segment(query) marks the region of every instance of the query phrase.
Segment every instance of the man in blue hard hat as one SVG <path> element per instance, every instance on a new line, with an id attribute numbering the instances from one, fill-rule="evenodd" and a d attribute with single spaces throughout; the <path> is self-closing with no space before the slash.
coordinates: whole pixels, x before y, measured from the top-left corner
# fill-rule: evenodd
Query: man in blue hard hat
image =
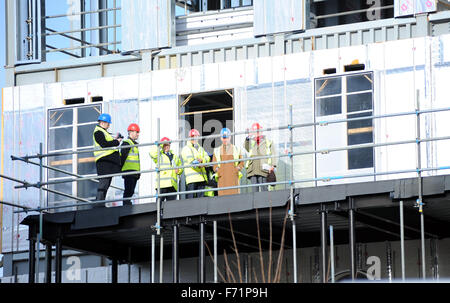
<path id="1" fill-rule="evenodd" d="M 98 176 L 119 173 L 121 172 L 121 162 L 119 150 L 110 149 L 104 150 L 102 149 L 119 146 L 123 138 L 119 133 L 114 137 L 109 133 L 107 131 L 111 123 L 111 115 L 103 113 L 98 118 L 98 123 L 93 132 L 93 139 L 94 147 L 99 150 L 94 151 L 94 154 Z M 100 178 L 99 180 L 96 198 L 96 201 L 100 201 L 105 200 L 107 192 L 112 180 L 112 177 L 108 177 L 104 178 Z M 94 207 L 104 207 L 104 204 L 95 204 Z"/>

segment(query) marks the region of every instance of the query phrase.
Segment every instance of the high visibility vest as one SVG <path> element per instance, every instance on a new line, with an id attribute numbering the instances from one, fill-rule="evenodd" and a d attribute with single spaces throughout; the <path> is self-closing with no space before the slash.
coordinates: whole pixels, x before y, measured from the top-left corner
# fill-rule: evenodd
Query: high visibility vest
<path id="1" fill-rule="evenodd" d="M 174 154 L 172 150 L 170 151 L 173 155 L 172 163 L 169 157 L 164 153 L 161 147 L 151 146 L 150 151 L 150 156 L 157 165 L 158 163 L 158 152 L 160 156 L 159 168 L 162 169 L 173 167 L 182 166 L 180 158 Z M 160 188 L 165 188 L 174 187 L 175 190 L 178 191 L 178 176 L 182 173 L 183 169 L 179 169 L 178 175 L 174 170 L 160 170 L 160 180 L 159 184 Z"/>
<path id="2" fill-rule="evenodd" d="M 95 132 L 100 131 L 104 134 L 106 141 L 110 142 L 114 140 L 114 138 L 103 128 L 98 125 L 94 128 L 93 137 L 94 146 L 96 149 L 100 149 L 100 150 L 94 151 L 94 155 L 95 159 L 96 162 L 103 157 L 104 157 L 112 154 L 117 151 L 112 149 L 110 150 L 101 150 L 103 148 L 98 143 L 95 138 Z"/>
<path id="3" fill-rule="evenodd" d="M 198 158 L 202 159 L 204 163 L 210 162 L 209 156 L 206 152 L 200 145 L 196 150 L 191 142 L 187 142 L 186 146 L 182 150 L 182 159 L 185 165 L 193 164 L 191 163 Z M 185 168 L 186 185 L 197 182 L 203 182 L 208 180 L 205 167 L 201 166 L 202 167 L 191 167 Z"/>
<path id="4" fill-rule="evenodd" d="M 272 142 L 266 138 L 265 140 L 266 148 L 266 156 L 270 156 L 271 154 L 271 148 Z M 248 157 L 250 158 L 254 156 L 253 152 L 256 144 L 256 141 L 252 140 L 250 141 L 250 145 Z M 263 161 L 268 161 L 266 162 L 268 165 L 272 165 L 272 159 L 270 158 L 266 158 L 268 159 L 260 159 Z M 248 168 L 251 160 L 247 160 L 245 166 L 247 170 Z"/>
<path id="5" fill-rule="evenodd" d="M 140 164 L 139 151 L 138 147 L 133 146 L 136 144 L 130 139 L 128 139 L 123 142 L 128 142 L 131 147 L 127 157 L 123 166 L 122 167 L 122 171 L 140 171 Z"/>
<path id="6" fill-rule="evenodd" d="M 214 149 L 214 155 L 216 159 L 217 163 L 221 161 L 221 152 L 222 146 L 219 147 Z M 233 159 L 235 160 L 239 160 L 241 154 L 239 149 L 234 145 L 233 146 Z M 243 178 L 242 177 L 242 174 L 239 170 L 239 179 Z M 239 161 L 237 161 L 234 163 L 236 167 L 239 165 Z M 220 166 L 220 163 L 216 165 L 219 169 Z"/>

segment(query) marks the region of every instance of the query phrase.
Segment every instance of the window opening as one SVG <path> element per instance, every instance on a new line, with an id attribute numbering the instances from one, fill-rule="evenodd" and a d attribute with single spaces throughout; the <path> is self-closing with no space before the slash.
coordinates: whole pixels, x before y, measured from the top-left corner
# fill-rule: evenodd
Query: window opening
<path id="1" fill-rule="evenodd" d="M 233 90 L 229 90 L 192 94 L 181 97 L 181 109 L 180 114 L 182 119 L 184 119 L 191 128 L 196 128 L 200 132 L 201 136 L 207 136 L 215 134 L 219 134 L 222 128 L 227 127 L 232 131 L 234 130 L 233 103 Z M 212 154 L 217 142 L 220 142 L 219 138 L 216 140 L 209 138 L 202 141 L 202 145 L 208 153 Z M 187 137 L 190 129 L 185 129 L 185 136 Z"/>
<path id="2" fill-rule="evenodd" d="M 85 99 L 83 98 L 74 98 L 72 99 L 65 99 L 63 103 L 66 105 L 72 105 L 81 104 L 85 102 Z"/>
<path id="3" fill-rule="evenodd" d="M 96 104 L 94 105 L 89 105 L 60 108 L 48 110 L 48 152 L 63 152 L 74 151 L 93 148 L 92 134 L 97 122 L 98 115 L 102 112 L 102 104 Z M 92 152 L 52 157 L 47 158 L 49 166 L 55 167 L 71 173 L 87 176 L 96 176 L 95 158 Z M 51 185 L 52 189 L 83 198 L 94 198 L 96 193 L 97 185 L 91 181 L 80 181 L 78 182 L 66 183 Z M 67 201 L 67 198 L 59 195 L 48 194 L 48 205 L 55 205 Z M 51 170 L 48 170 L 47 177 L 49 181 L 57 180 L 63 178 L 67 178 L 69 175 Z"/>
<path id="4" fill-rule="evenodd" d="M 369 117 L 373 115 L 373 75 L 370 71 L 369 73 L 355 74 L 323 78 L 315 79 L 315 99 L 316 117 L 323 117 L 337 115 L 341 115 L 346 119 L 365 117 Z M 347 128 L 346 132 L 347 142 L 341 142 L 343 147 L 347 143 L 348 146 L 369 143 L 373 143 L 373 119 L 369 118 L 367 119 L 347 122 Z M 374 147 L 365 148 L 349 149 L 347 152 L 347 170 L 374 167 Z"/>

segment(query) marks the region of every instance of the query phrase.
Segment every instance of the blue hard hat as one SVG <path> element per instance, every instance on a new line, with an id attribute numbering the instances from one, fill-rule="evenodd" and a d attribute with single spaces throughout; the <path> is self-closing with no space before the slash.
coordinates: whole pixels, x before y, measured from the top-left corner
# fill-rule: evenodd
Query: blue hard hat
<path id="1" fill-rule="evenodd" d="M 231 131 L 227 128 L 223 128 L 220 133 L 223 139 L 224 138 L 229 138 L 231 135 Z"/>
<path id="2" fill-rule="evenodd" d="M 102 121 L 104 122 L 111 123 L 111 116 L 108 114 L 104 113 L 102 114 L 98 117 L 98 121 Z"/>

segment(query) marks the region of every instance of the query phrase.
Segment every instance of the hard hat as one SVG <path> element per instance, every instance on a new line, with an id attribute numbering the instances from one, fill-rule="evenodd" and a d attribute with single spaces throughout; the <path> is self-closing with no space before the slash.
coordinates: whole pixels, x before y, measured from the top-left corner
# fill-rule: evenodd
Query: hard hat
<path id="1" fill-rule="evenodd" d="M 138 124 L 133 123 L 129 125 L 127 131 L 135 131 L 140 132 L 140 128 Z"/>
<path id="2" fill-rule="evenodd" d="M 229 138 L 231 136 L 231 132 L 230 129 L 226 128 L 223 128 L 220 133 L 223 139 L 224 138 Z"/>
<path id="3" fill-rule="evenodd" d="M 199 131 L 195 129 L 191 129 L 189 133 L 189 137 L 193 137 L 200 136 L 200 135 Z"/>
<path id="4" fill-rule="evenodd" d="M 164 137 L 160 140 L 162 142 L 165 141 L 163 142 L 167 141 L 171 141 L 168 137 Z M 169 143 L 162 143 L 165 144 L 171 144 Z"/>
<path id="5" fill-rule="evenodd" d="M 98 121 L 101 121 L 106 122 L 111 124 L 111 116 L 108 114 L 104 113 L 102 114 L 98 117 Z"/>
<path id="6" fill-rule="evenodd" d="M 261 125 L 258 123 L 253 123 L 252 126 L 252 130 L 254 131 L 262 129 Z"/>

